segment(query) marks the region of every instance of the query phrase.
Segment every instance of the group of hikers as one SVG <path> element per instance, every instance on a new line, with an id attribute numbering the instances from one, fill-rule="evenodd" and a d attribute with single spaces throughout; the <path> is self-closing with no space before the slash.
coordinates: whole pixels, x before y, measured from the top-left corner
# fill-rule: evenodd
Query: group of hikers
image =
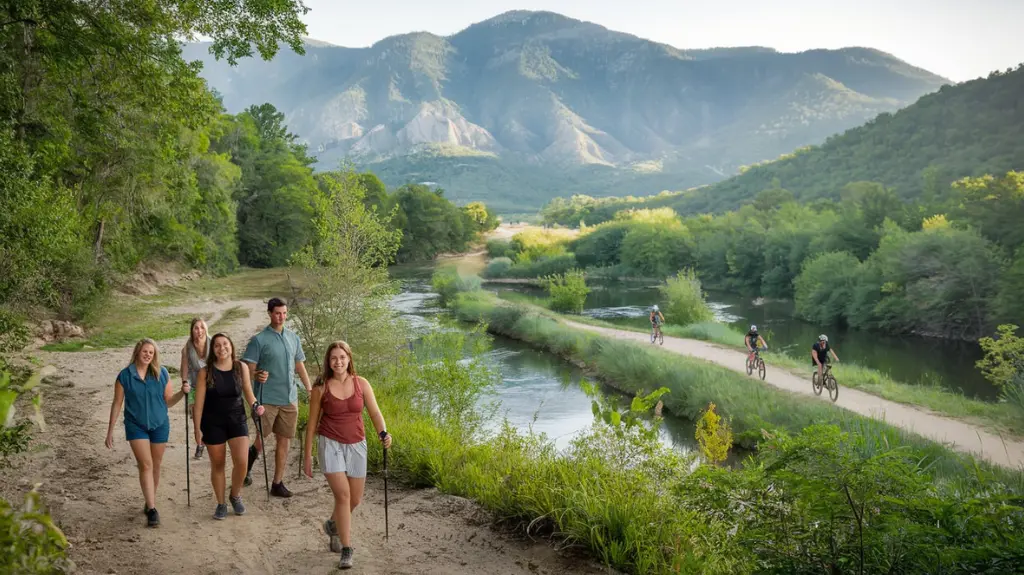
<path id="1" fill-rule="evenodd" d="M 352 568 L 354 551 L 351 542 L 352 511 L 361 503 L 367 470 L 367 447 L 363 419 L 365 408 L 385 449 L 392 443 L 369 381 L 357 375 L 350 346 L 341 340 L 327 346 L 321 374 L 311 383 L 305 367 L 305 357 L 299 336 L 284 326 L 289 312 L 285 301 L 272 297 L 268 303 L 269 325 L 251 338 L 240 360 L 232 340 L 225 332 L 209 336 L 206 322 L 199 317 L 191 321 L 190 335 L 181 352 L 181 386 L 176 389 L 161 362 L 156 342 L 146 337 L 135 345 L 130 364 L 117 375 L 105 444 L 113 448 L 115 424 L 123 404 L 125 434 L 137 463 L 148 527 L 157 527 L 161 521 L 155 505 L 161 464 L 170 432 L 169 409 L 195 391 L 191 414 L 194 425 L 197 459 L 206 451 L 210 461 L 212 485 L 217 504 L 212 518 L 223 521 L 228 515 L 228 501 L 235 516 L 246 513 L 241 494 L 243 486 L 251 485 L 251 469 L 264 449 L 264 440 L 272 432 L 276 443 L 274 473 L 269 495 L 284 498 L 293 496 L 283 482 L 290 442 L 297 435 L 298 401 L 295 378 L 297 374 L 308 394 L 310 407 L 303 451 L 303 472 L 312 479 L 312 444 L 317 441 L 319 464 L 334 496 L 332 514 L 323 524 L 331 552 L 340 553 L 340 568 Z M 225 460 L 229 448 L 233 465 L 229 492 L 226 497 Z M 254 442 L 250 447 L 247 406 L 257 427 Z"/>

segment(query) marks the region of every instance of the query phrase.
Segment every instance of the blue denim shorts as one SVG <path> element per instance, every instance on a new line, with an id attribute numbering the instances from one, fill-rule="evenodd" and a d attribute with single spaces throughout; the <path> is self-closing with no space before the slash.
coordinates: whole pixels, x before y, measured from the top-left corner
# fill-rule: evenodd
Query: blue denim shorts
<path id="1" fill-rule="evenodd" d="M 145 429 L 131 421 L 125 419 L 124 423 L 127 441 L 143 439 L 147 439 L 153 444 L 167 443 L 170 431 L 170 424 L 169 420 L 159 427 L 151 430 Z"/>

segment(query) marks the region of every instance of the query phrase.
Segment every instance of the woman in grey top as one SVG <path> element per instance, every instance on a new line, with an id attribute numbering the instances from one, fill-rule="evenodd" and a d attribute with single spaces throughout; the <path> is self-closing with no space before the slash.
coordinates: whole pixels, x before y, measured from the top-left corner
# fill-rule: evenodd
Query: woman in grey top
<path id="1" fill-rule="evenodd" d="M 181 354 L 180 375 L 194 390 L 200 369 L 206 368 L 206 361 L 210 348 L 210 341 L 207 324 L 202 318 L 197 317 L 191 320 L 190 331 L 190 337 L 182 349 Z M 203 456 L 204 447 L 202 443 L 197 442 L 194 458 L 199 459 Z M 190 403 L 190 416 L 195 419 L 191 411 L 194 404 L 194 394 Z"/>

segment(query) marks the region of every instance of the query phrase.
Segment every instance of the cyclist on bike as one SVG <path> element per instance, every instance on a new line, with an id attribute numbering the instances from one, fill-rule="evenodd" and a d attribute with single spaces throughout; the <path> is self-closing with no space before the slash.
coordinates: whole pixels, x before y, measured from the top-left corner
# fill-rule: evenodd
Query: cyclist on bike
<path id="1" fill-rule="evenodd" d="M 661 326 L 665 321 L 665 320 L 659 309 L 658 305 L 653 305 L 649 314 L 649 319 L 651 323 L 654 335 L 656 336 L 659 334 Z"/>
<path id="2" fill-rule="evenodd" d="M 760 348 L 767 349 L 767 345 L 764 339 L 760 336 L 756 325 L 751 325 L 749 330 L 745 337 L 744 341 L 749 353 L 748 356 L 748 364 L 754 360 L 755 350 Z"/>
<path id="3" fill-rule="evenodd" d="M 829 346 L 827 335 L 821 334 L 816 342 L 812 346 L 811 354 L 813 362 L 812 366 L 816 366 L 820 382 L 823 375 L 823 367 L 828 361 L 829 353 L 836 362 L 840 361 L 834 350 Z"/>

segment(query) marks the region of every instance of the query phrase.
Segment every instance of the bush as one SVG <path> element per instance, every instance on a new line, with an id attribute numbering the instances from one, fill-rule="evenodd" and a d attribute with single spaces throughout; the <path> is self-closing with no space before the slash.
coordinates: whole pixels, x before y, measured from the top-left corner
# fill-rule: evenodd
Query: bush
<path id="1" fill-rule="evenodd" d="M 537 278 L 549 275 L 562 274 L 577 267 L 577 263 L 573 254 L 569 253 L 555 256 L 544 257 L 525 263 L 518 263 L 512 266 L 506 273 L 506 277 L 521 278 Z"/>
<path id="2" fill-rule="evenodd" d="M 585 279 L 582 271 L 575 269 L 559 275 L 544 277 L 550 296 L 550 306 L 553 311 L 576 313 L 582 313 L 587 294 L 591 291 L 586 285 Z"/>
<path id="3" fill-rule="evenodd" d="M 34 489 L 25 496 L 23 505 L 16 508 L 0 497 L 0 547 L 3 551 L 0 555 L 0 573 L 48 575 L 73 571 L 74 565 L 64 556 L 68 541 L 46 512 L 41 509 L 39 493 Z"/>
<path id="4" fill-rule="evenodd" d="M 454 298 L 458 293 L 475 291 L 479 290 L 482 284 L 481 279 L 477 276 L 461 276 L 455 267 L 446 267 L 436 271 L 432 277 L 432 287 L 440 296 L 442 303 L 445 304 Z"/>
<path id="5" fill-rule="evenodd" d="M 679 325 L 687 325 L 692 323 L 707 322 L 714 320 L 714 315 L 706 302 L 699 279 L 694 271 L 690 269 L 686 269 L 679 272 L 676 276 L 668 278 L 659 288 L 663 297 L 666 298 L 665 310 L 666 321 Z"/>
<path id="6" fill-rule="evenodd" d="M 697 423 L 695 436 L 702 454 L 706 460 L 714 464 L 722 463 L 727 458 L 729 450 L 732 446 L 732 433 L 728 423 L 721 418 L 715 411 L 715 404 L 711 402 Z"/>
<path id="7" fill-rule="evenodd" d="M 494 259 L 489 262 L 482 274 L 484 278 L 500 278 L 506 275 L 509 270 L 514 264 L 510 258 L 501 256 Z"/>
<path id="8" fill-rule="evenodd" d="M 492 239 L 487 241 L 486 246 L 488 257 L 492 258 L 510 258 L 514 253 L 508 240 L 498 239 Z"/>

